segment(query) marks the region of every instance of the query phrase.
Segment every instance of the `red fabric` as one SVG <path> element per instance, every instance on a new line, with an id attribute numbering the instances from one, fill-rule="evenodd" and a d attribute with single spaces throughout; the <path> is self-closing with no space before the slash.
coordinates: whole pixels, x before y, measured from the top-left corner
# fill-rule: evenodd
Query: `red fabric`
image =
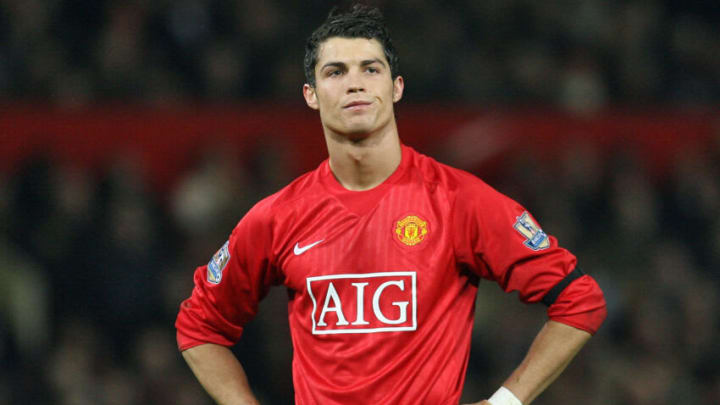
<path id="1" fill-rule="evenodd" d="M 536 239 L 542 249 L 535 251 L 526 245 L 527 237 L 513 227 L 525 209 L 469 174 L 438 163 L 404 146 L 401 166 L 381 185 L 369 191 L 355 192 L 343 189 L 331 174 L 327 161 L 274 195 L 260 202 L 242 219 L 230 237 L 228 248 L 230 256 L 218 285 L 208 281 L 208 266 L 199 267 L 195 273 L 195 288 L 191 297 L 182 304 L 177 322 L 179 348 L 183 350 L 206 341 L 230 346 L 240 339 L 245 324 L 256 314 L 258 303 L 272 285 L 283 285 L 290 290 L 289 321 L 294 350 L 293 373 L 297 404 L 387 404 L 410 403 L 457 404 L 461 394 L 470 349 L 477 276 L 496 281 L 507 291 L 518 291 L 522 300 L 534 303 L 574 268 L 577 260 L 551 237 Z M 603 320 L 604 302 L 599 288 L 588 275 L 572 283 L 549 310 L 551 318 L 594 333 Z"/>
<path id="2" fill-rule="evenodd" d="M 577 258 L 559 245 L 557 239 L 548 234 L 549 247 L 543 249 L 533 250 L 525 245 L 527 238 L 514 229 L 519 217 L 527 211 L 519 204 L 466 173 L 455 171 L 458 181 L 465 185 L 457 190 L 455 210 L 456 248 L 458 260 L 483 278 L 495 281 L 507 292 L 517 291 L 521 300 L 527 303 L 538 303 L 549 290 L 576 268 Z M 602 292 L 592 277 L 586 275 L 568 285 L 548 311 L 549 318 L 595 334 L 605 318 L 606 308 Z"/>

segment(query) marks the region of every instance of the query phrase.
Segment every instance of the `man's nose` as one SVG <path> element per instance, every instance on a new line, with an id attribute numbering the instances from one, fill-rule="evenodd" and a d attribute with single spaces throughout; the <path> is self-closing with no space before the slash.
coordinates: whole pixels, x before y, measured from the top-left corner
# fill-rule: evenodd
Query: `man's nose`
<path id="1" fill-rule="evenodd" d="M 347 91 L 349 93 L 365 92 L 365 86 L 359 81 L 351 81 L 348 86 Z"/>
<path id="2" fill-rule="evenodd" d="M 349 80 L 348 84 L 347 93 L 365 92 L 365 87 L 360 76 L 360 72 L 352 72 L 348 74 L 348 80 Z"/>

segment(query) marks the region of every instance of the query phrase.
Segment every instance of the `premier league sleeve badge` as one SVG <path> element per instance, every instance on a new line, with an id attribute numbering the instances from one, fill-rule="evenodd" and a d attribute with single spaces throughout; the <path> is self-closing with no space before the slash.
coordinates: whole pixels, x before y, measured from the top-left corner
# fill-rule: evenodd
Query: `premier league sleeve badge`
<path id="1" fill-rule="evenodd" d="M 214 284 L 219 284 L 222 279 L 222 274 L 224 269 L 229 261 L 230 257 L 228 246 L 229 246 L 229 241 L 226 241 L 224 245 L 215 253 L 210 261 L 207 266 L 207 282 Z"/>
<path id="2" fill-rule="evenodd" d="M 547 249 L 550 245 L 550 241 L 547 234 L 538 226 L 527 211 L 526 211 L 517 217 L 514 227 L 520 234 L 526 238 L 524 245 L 532 250 L 537 251 Z"/>

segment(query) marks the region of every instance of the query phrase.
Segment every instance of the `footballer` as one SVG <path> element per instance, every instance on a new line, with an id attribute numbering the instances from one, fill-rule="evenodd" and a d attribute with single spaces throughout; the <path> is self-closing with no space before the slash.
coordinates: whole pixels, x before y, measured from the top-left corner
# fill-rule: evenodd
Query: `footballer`
<path id="1" fill-rule="evenodd" d="M 402 404 L 458 405 L 465 382 L 478 281 L 495 281 L 505 292 L 517 292 L 524 303 L 545 303 L 548 318 L 525 357 L 497 391 L 475 404 L 510 405 L 529 404 L 558 376 L 607 317 L 603 293 L 593 278 L 580 270 L 575 256 L 558 244 L 523 206 L 497 191 L 472 174 L 444 165 L 404 144 L 399 136 L 393 106 L 403 97 L 404 81 L 398 70 L 398 59 L 379 10 L 358 5 L 345 13 L 332 13 L 311 35 L 306 45 L 304 99 L 309 107 L 318 111 L 329 157 L 316 168 L 255 205 L 237 224 L 226 243 L 212 256 L 208 264 L 195 269 L 193 294 L 181 304 L 176 324 L 179 349 L 202 386 L 220 404 L 258 404 L 240 361 L 231 352 L 269 289 L 277 285 L 289 291 L 288 318 L 293 348 L 292 370 L 295 401 L 298 405 Z"/>

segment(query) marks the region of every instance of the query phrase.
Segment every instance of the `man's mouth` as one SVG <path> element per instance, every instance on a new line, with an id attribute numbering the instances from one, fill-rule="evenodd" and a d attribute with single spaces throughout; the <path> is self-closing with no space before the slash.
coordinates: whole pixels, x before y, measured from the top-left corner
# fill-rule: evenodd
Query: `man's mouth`
<path id="1" fill-rule="evenodd" d="M 373 103 L 369 101 L 353 101 L 343 106 L 344 109 L 351 110 L 357 110 L 365 108 Z"/>

